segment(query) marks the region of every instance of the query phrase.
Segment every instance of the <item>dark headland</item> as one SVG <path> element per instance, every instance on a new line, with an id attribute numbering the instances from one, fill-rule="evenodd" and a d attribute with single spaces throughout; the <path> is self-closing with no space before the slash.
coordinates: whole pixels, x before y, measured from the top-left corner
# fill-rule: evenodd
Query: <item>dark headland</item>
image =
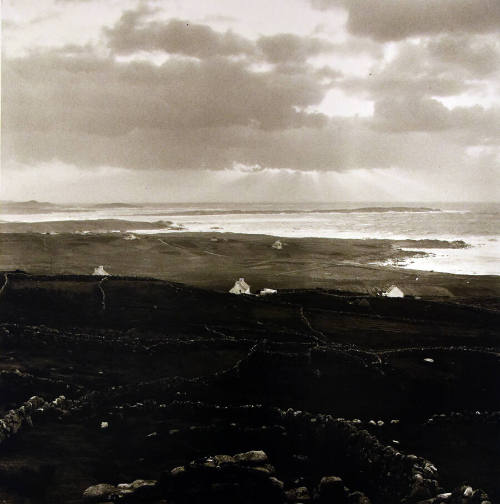
<path id="1" fill-rule="evenodd" d="M 409 255 L 401 247 L 422 248 L 429 243 L 380 240 L 282 239 L 282 249 L 271 248 L 276 236 L 180 233 L 156 235 L 93 232 L 84 236 L 52 229 L 37 233 L 3 229 L 0 254 L 0 502 L 29 503 L 137 502 L 142 503 L 223 503 L 482 504 L 500 501 L 500 399 L 499 278 L 419 272 L 373 265 Z M 270 296 L 231 295 L 227 292 L 238 277 L 244 277 L 254 292 L 265 287 L 279 290 Z M 403 298 L 387 298 L 378 294 L 393 284 L 408 294 Z M 99 265 L 113 275 L 106 278 L 89 275 Z M 461 242 L 441 246 L 461 247 Z"/>

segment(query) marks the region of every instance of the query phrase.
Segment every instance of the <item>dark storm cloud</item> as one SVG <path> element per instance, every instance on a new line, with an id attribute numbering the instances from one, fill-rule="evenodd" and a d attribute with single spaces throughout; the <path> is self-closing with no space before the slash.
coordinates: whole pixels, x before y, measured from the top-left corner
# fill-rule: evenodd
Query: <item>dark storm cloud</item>
<path id="1" fill-rule="evenodd" d="M 439 102 L 433 99 L 420 99 L 416 98 L 404 99 L 394 99 L 388 98 L 375 103 L 374 123 L 377 127 L 389 131 L 429 131 L 446 129 L 453 125 L 449 110 Z"/>
<path id="2" fill-rule="evenodd" d="M 486 109 L 480 106 L 468 107 L 457 107 L 451 110 L 436 100 L 427 98 L 408 97 L 404 99 L 387 98 L 376 103 L 373 124 L 376 129 L 391 132 L 406 132 L 417 131 L 428 132 L 449 130 L 454 131 L 466 131 L 470 142 L 476 144 L 489 144 L 500 142 L 500 135 L 497 129 L 491 126 L 500 124 L 500 110 L 496 108 Z"/>
<path id="3" fill-rule="evenodd" d="M 110 58 L 74 54 L 70 57 L 55 52 L 36 53 L 27 57 L 4 61 L 4 86 L 3 122 L 6 133 L 5 153 L 28 159 L 59 157 L 77 163 L 124 165 L 139 168 L 144 167 L 141 157 L 151 149 L 155 167 L 199 167 L 215 147 L 218 133 L 227 135 L 226 128 L 242 126 L 250 130 L 270 131 L 304 127 L 314 130 L 323 127 L 327 120 L 322 114 L 308 114 L 300 110 L 322 101 L 325 90 L 313 75 L 288 75 L 276 71 L 252 72 L 241 63 L 215 57 L 201 62 L 172 59 L 160 66 L 144 62 L 119 63 Z M 227 152 L 211 157 L 214 162 L 228 164 Z M 204 142 L 196 134 L 202 130 L 211 143 Z M 164 139 L 161 144 L 154 144 L 155 134 Z M 137 153 L 122 157 L 130 148 Z M 132 143 L 140 137 L 140 144 Z M 125 140 L 127 147 L 120 145 Z"/>
<path id="4" fill-rule="evenodd" d="M 379 42 L 366 37 L 361 37 L 353 36 L 347 33 L 343 35 L 345 37 L 343 42 L 331 43 L 332 52 L 339 55 L 348 56 L 353 56 L 368 55 L 374 58 L 379 58 L 383 57 L 383 45 Z M 320 24 L 315 27 L 313 34 L 316 35 L 335 37 L 338 33 L 338 29 L 334 30 L 329 30 L 327 26 Z"/>
<path id="5" fill-rule="evenodd" d="M 304 63 L 310 58 L 332 50 L 334 46 L 326 40 L 316 37 L 307 37 L 289 33 L 260 37 L 255 43 L 230 31 L 223 33 L 214 30 L 208 25 L 193 23 L 187 20 L 173 19 L 161 22 L 153 20 L 145 20 L 155 12 L 145 6 L 136 10 L 129 10 L 124 13 L 114 27 L 105 30 L 110 48 L 118 54 L 130 54 L 140 51 L 152 51 L 159 50 L 168 53 L 203 58 L 218 56 L 253 56 L 257 59 L 263 59 L 275 64 L 293 64 Z"/>
<path id="6" fill-rule="evenodd" d="M 21 153 L 19 160 L 26 162 L 37 160 L 50 160 L 56 158 L 68 163 L 76 163 L 89 167 L 105 165 L 125 167 L 131 169 L 218 169 L 231 168 L 234 163 L 257 164 L 279 168 L 296 168 L 301 170 L 337 168 L 342 169 L 340 151 L 335 148 L 325 131 L 317 136 L 318 130 L 310 128 L 302 128 L 267 132 L 247 126 L 203 128 L 183 131 L 167 130 L 133 130 L 123 135 L 107 138 L 97 135 L 38 131 L 27 134 L 10 134 L 6 145 Z"/>
<path id="7" fill-rule="evenodd" d="M 172 59 L 160 66 L 144 62 L 119 63 L 113 60 L 70 49 L 39 53 L 3 62 L 3 158 L 32 163 L 57 159 L 82 167 L 109 165 L 135 169 L 228 169 L 235 163 L 302 170 L 344 170 L 363 167 L 382 167 L 398 163 L 402 166 L 413 167 L 428 163 L 430 153 L 444 165 L 459 162 L 459 154 L 467 144 L 495 142 L 485 131 L 494 131 L 499 118 L 479 108 L 461 110 L 451 113 L 437 102 L 417 101 L 413 104 L 403 101 L 378 99 L 374 119 L 327 118 L 321 114 L 307 114 L 301 110 L 321 102 L 327 90 L 318 77 L 325 73 L 335 80 L 342 80 L 335 71 L 320 69 L 317 74 L 298 65 L 295 73 L 287 74 L 275 69 L 263 72 L 252 72 L 244 63 L 216 57 L 200 61 Z M 455 145 L 450 150 L 442 147 L 451 142 Z M 458 123 L 463 125 L 459 136 L 456 130 Z"/>
<path id="8" fill-rule="evenodd" d="M 469 73 L 477 78 L 487 76 L 500 70 L 500 43 L 497 35 L 485 36 L 445 35 L 442 37 L 431 39 L 427 45 L 427 56 L 440 65 L 469 72 Z"/>
<path id="9" fill-rule="evenodd" d="M 399 40 L 413 36 L 436 34 L 446 32 L 457 32 L 476 33 L 497 32 L 500 25 L 500 2 L 496 0 L 386 0 L 376 1 L 354 0 L 312 0 L 312 5 L 317 8 L 324 9 L 341 5 L 348 10 L 349 17 L 347 26 L 350 32 L 357 35 L 366 36 L 382 41 Z"/>
<path id="10" fill-rule="evenodd" d="M 366 77 L 345 79 L 339 85 L 347 92 L 361 95 L 377 100 L 389 97 L 426 96 L 451 96 L 479 89 L 484 83 L 484 79 L 500 69 L 500 50 L 493 36 L 458 36 L 444 35 L 431 38 L 419 44 L 400 42 L 397 56 L 387 64 L 376 62 Z"/>
<path id="11" fill-rule="evenodd" d="M 440 35 L 418 44 L 407 42 L 401 42 L 396 57 L 389 62 L 381 65 L 375 64 L 366 78 L 348 78 L 336 82 L 346 92 L 356 96 L 362 96 L 375 102 L 374 116 L 370 126 L 379 131 L 388 133 L 425 132 L 436 134 L 449 131 L 455 132 L 455 140 L 460 139 L 464 145 L 497 143 L 499 138 L 500 114 L 498 108 L 486 109 L 480 106 L 466 107 L 457 107 L 450 111 L 436 97 L 451 97 L 465 93 L 479 94 L 487 81 L 483 79 L 498 70 L 498 48 L 492 36 L 466 36 Z M 484 53 L 478 48 L 485 48 Z"/>
<path id="12" fill-rule="evenodd" d="M 284 34 L 262 36 L 254 42 L 230 31 L 221 34 L 209 26 L 176 19 L 159 22 L 148 7 L 124 13 L 114 26 L 104 31 L 111 56 L 97 56 L 92 47 L 69 45 L 50 50 L 43 50 L 3 62 L 3 141 L 2 158 L 32 164 L 56 159 L 83 168 L 114 166 L 132 169 L 225 169 L 236 163 L 254 166 L 303 170 L 341 170 L 395 166 L 417 170 L 427 166 L 461 166 L 467 145 L 498 145 L 498 111 L 479 107 L 448 109 L 432 97 L 454 95 L 475 89 L 479 79 L 498 71 L 498 45 L 491 35 L 440 34 L 419 43 L 399 42 L 396 57 L 385 63 L 382 43 L 350 35 L 345 45 L 327 42 L 324 38 Z M 355 97 L 375 102 L 374 118 L 329 118 L 323 114 L 305 112 L 320 104 L 328 91 L 336 87 Z M 317 56 L 337 56 L 353 58 L 359 51 L 377 62 L 366 77 L 346 77 L 334 66 L 313 67 L 308 60 Z M 135 60 L 119 63 L 114 56 L 146 51 L 161 51 L 171 56 L 161 65 Z"/>
<path id="13" fill-rule="evenodd" d="M 333 48 L 332 44 L 319 38 L 313 37 L 303 37 L 293 34 L 286 33 L 270 36 L 263 36 L 258 39 L 257 44 L 264 54 L 267 60 L 274 63 L 300 62 L 304 62 L 309 58 L 325 52 L 331 52 Z"/>
<path id="14" fill-rule="evenodd" d="M 328 79 L 332 81 L 339 80 L 343 75 L 344 74 L 340 71 L 335 69 L 328 66 L 323 66 L 316 70 L 316 75 L 320 78 Z"/>
<path id="15" fill-rule="evenodd" d="M 185 60 L 169 60 L 159 67 L 145 62 L 118 63 L 111 59 L 88 56 L 70 58 L 52 53 L 40 53 L 5 63 L 5 120 L 8 129 L 25 127 L 27 122 L 35 129 L 61 129 L 106 135 L 122 134 L 136 128 L 196 128 L 252 124 L 263 129 L 284 128 L 314 123 L 315 117 L 296 110 L 321 102 L 325 89 L 310 75 L 292 76 L 272 71 L 258 73 L 249 71 L 242 63 L 216 58 L 200 62 Z"/>
<path id="16" fill-rule="evenodd" d="M 253 53 L 254 47 L 249 41 L 229 31 L 220 33 L 205 25 L 192 23 L 186 20 L 171 19 L 167 22 L 160 22 L 152 20 L 147 21 L 143 18 L 154 12 L 147 8 L 141 8 L 137 10 L 125 11 L 114 27 L 106 30 L 109 47 L 119 54 L 129 54 L 140 50 L 149 51 L 159 50 L 174 54 L 179 54 L 201 58 L 220 56 L 248 54 Z"/>
<path id="17" fill-rule="evenodd" d="M 449 96 L 459 94 L 472 88 L 474 84 L 452 76 L 425 74 L 410 77 L 409 79 L 403 75 L 391 74 L 382 72 L 378 74 L 374 72 L 363 78 L 354 77 L 350 77 L 339 82 L 339 86 L 348 93 L 370 99 L 382 99 L 386 97 L 398 97 L 411 95 L 422 96 Z"/>
<path id="18" fill-rule="evenodd" d="M 305 127 L 283 130 L 265 131 L 247 126 L 205 128 L 181 131 L 136 129 L 123 135 L 107 138 L 100 135 L 54 131 L 31 131 L 27 133 L 11 133 L 6 140 L 6 146 L 9 150 L 16 149 L 19 161 L 28 163 L 58 159 L 64 162 L 91 168 L 104 165 L 134 169 L 218 169 L 231 168 L 235 162 L 253 166 L 294 169 L 301 171 L 317 170 L 322 171 L 343 171 L 355 168 L 370 168 L 397 165 L 413 169 L 420 169 L 432 163 L 448 164 L 459 162 L 460 156 L 459 151 L 443 149 L 443 137 L 430 136 L 419 133 L 411 133 L 404 136 L 392 135 L 372 130 L 361 120 L 340 119 L 333 120 L 325 127 L 320 129 Z"/>

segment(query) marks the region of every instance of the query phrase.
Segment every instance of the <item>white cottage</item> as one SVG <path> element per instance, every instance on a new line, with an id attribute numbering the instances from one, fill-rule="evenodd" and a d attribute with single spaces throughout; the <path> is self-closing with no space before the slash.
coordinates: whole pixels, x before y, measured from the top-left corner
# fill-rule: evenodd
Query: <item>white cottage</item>
<path id="1" fill-rule="evenodd" d="M 389 297 L 396 298 L 394 297 L 399 297 L 401 298 L 405 296 L 404 292 L 401 289 L 394 285 L 391 285 L 383 294 L 384 296 Z"/>
<path id="2" fill-rule="evenodd" d="M 277 293 L 277 290 L 269 288 L 265 288 L 261 290 L 259 294 L 261 296 L 263 296 L 275 294 Z"/>
<path id="3" fill-rule="evenodd" d="M 279 240 L 277 240 L 273 243 L 272 248 L 279 250 L 281 250 L 283 247 L 283 245 L 281 241 Z"/>
<path id="4" fill-rule="evenodd" d="M 101 265 L 94 269 L 93 275 L 96 276 L 110 276 L 110 274 L 105 271 L 103 266 Z"/>
<path id="5" fill-rule="evenodd" d="M 240 278 L 240 279 L 236 281 L 234 285 L 229 291 L 230 293 L 235 294 L 250 294 L 250 286 L 245 282 L 244 278 Z"/>

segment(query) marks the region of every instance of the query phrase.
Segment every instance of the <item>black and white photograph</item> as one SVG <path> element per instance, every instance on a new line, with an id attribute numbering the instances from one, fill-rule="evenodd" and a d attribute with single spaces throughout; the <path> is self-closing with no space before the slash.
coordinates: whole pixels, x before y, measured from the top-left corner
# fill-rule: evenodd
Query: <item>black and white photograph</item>
<path id="1" fill-rule="evenodd" d="M 500 504 L 500 0 L 1 0 L 0 334 L 0 504 Z"/>

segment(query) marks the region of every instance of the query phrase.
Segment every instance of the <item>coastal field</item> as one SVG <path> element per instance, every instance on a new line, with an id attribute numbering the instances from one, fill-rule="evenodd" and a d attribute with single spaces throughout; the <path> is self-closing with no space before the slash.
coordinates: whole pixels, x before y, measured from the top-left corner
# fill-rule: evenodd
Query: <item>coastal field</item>
<path id="1" fill-rule="evenodd" d="M 12 226 L 27 226 L 23 224 L 12 224 L 7 228 L 0 226 L 2 245 L 0 249 L 0 270 L 20 269 L 35 274 L 91 274 L 99 264 L 111 275 L 157 278 L 227 292 L 238 278 L 244 277 L 255 293 L 265 287 L 276 289 L 327 288 L 373 295 L 395 283 L 409 295 L 421 297 L 448 298 L 491 298 L 500 295 L 500 282 L 496 276 L 466 275 L 452 275 L 384 266 L 380 264 L 426 255 L 418 248 L 462 248 L 466 243 L 434 240 L 371 240 L 306 238 L 282 238 L 265 235 L 255 235 L 213 232 L 209 233 L 176 232 L 160 234 L 117 232 L 77 234 L 79 224 L 64 223 L 65 229 L 74 231 L 60 233 L 53 230 L 61 228 L 62 223 L 41 223 L 29 225 L 40 232 L 4 232 Z M 282 243 L 282 249 L 272 248 L 277 239 Z M 151 227 L 147 222 L 144 227 L 148 231 Z M 105 222 L 112 227 L 117 224 Z"/>

